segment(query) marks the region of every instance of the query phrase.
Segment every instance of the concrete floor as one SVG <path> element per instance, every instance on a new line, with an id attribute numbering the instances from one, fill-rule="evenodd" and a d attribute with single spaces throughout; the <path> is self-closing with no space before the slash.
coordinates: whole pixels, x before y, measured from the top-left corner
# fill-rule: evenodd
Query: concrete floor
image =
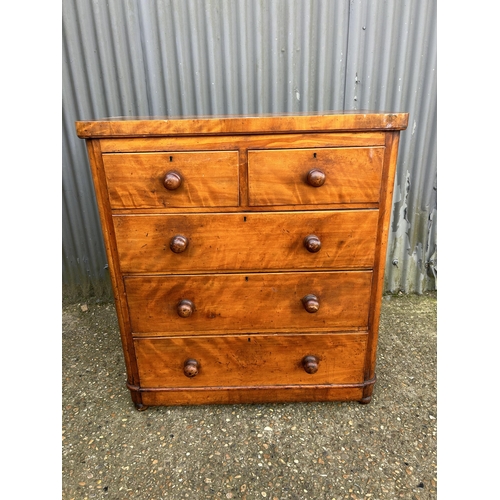
<path id="1" fill-rule="evenodd" d="M 62 500 L 103 499 L 175 500 L 180 499 L 365 499 L 375 500 L 402 499 L 420 500 L 437 498 L 436 313 L 437 298 L 435 292 L 421 295 L 386 296 L 383 300 L 375 391 L 371 404 L 341 403 L 275 404 L 178 407 L 154 407 L 140 413 L 134 408 L 125 384 L 125 371 L 114 307 L 110 304 L 71 304 L 63 307 L 63 407 Z"/>

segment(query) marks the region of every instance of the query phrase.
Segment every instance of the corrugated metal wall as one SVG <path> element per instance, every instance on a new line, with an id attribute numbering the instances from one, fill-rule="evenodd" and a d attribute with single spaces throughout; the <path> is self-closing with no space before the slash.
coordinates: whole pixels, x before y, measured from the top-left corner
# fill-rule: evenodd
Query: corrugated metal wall
<path id="1" fill-rule="evenodd" d="M 410 125 L 401 138 L 386 274 L 386 291 L 422 292 L 436 287 L 437 258 L 436 225 L 436 2 L 432 0 L 98 0 L 63 0 L 63 282 L 66 292 L 76 298 L 110 294 L 105 255 L 84 142 L 75 136 L 75 120 L 121 116 L 237 114 L 306 111 L 367 109 L 377 111 L 406 111 L 410 113 Z"/>

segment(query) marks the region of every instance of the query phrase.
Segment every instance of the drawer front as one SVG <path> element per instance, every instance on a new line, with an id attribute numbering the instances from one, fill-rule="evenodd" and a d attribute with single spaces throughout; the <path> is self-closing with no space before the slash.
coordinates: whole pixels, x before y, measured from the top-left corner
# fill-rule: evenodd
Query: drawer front
<path id="1" fill-rule="evenodd" d="M 371 148 L 327 148 L 264 150 L 252 150 L 248 154 L 249 206 L 330 204 L 351 203 L 375 203 L 379 201 L 384 151 L 384 147 L 373 147 Z M 309 173 L 314 171 L 309 180 Z M 322 183 L 321 185 L 310 185 L 316 183 Z"/>
<path id="2" fill-rule="evenodd" d="M 308 335 L 257 335 L 178 338 L 136 339 L 134 344 L 136 350 L 141 387 L 209 387 L 260 386 L 302 384 L 334 384 L 363 382 L 363 372 L 367 338 L 367 333 L 360 334 Z M 317 372 L 308 374 L 302 365 L 305 356 L 315 356 L 317 361 Z M 191 377 L 184 374 L 185 362 L 189 359 L 196 361 L 197 374 Z"/>
<path id="3" fill-rule="evenodd" d="M 238 152 L 204 152 L 180 152 L 121 154 L 103 154 L 103 160 L 111 207 L 115 209 L 148 208 L 181 207 L 221 207 L 238 206 L 239 200 L 238 165 Z M 172 182 L 167 183 L 171 189 L 166 188 L 164 183 L 167 173 Z M 180 185 L 176 188 L 175 175 L 180 177 Z"/>
<path id="4" fill-rule="evenodd" d="M 136 334 L 181 335 L 198 335 L 204 333 L 285 331 L 290 332 L 311 331 L 328 331 L 337 329 L 367 329 L 368 321 L 372 271 L 335 272 L 272 273 L 162 276 L 129 276 L 124 279 L 129 308 L 132 332 Z M 314 295 L 320 308 L 315 312 L 307 312 L 306 306 L 314 310 L 314 299 Z"/>
<path id="5" fill-rule="evenodd" d="M 230 214 L 139 215 L 117 215 L 113 217 L 121 268 L 124 273 L 158 272 L 175 273 L 221 271 L 255 269 L 276 270 L 318 268 L 345 269 L 373 267 L 375 250 L 378 210 L 348 210 L 332 212 L 289 212 Z M 178 246 L 179 237 L 185 238 Z"/>

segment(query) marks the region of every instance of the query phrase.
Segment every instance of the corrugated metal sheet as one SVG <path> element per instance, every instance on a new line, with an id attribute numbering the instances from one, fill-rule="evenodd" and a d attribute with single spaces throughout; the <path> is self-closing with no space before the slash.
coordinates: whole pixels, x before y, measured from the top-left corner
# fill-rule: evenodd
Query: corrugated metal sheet
<path id="1" fill-rule="evenodd" d="M 410 113 L 409 129 L 402 133 L 394 195 L 394 203 L 386 269 L 385 286 L 387 291 L 401 290 L 420 293 L 436 287 L 437 257 L 436 225 L 437 221 L 436 202 L 437 135 L 436 74 L 436 1 L 365 1 L 360 0 L 351 2 L 348 49 L 349 54 L 346 71 L 346 109 L 404 110 Z"/>
<path id="2" fill-rule="evenodd" d="M 435 287 L 433 272 L 437 268 L 428 264 L 436 255 L 436 2 L 429 0 L 396 1 L 369 0 L 230 0 L 63 0 L 63 283 L 80 295 L 109 293 L 105 255 L 84 142 L 75 136 L 74 120 L 119 116 L 235 114 L 358 109 L 410 112 L 410 127 L 402 133 L 386 277 L 386 291 L 421 292 Z"/>

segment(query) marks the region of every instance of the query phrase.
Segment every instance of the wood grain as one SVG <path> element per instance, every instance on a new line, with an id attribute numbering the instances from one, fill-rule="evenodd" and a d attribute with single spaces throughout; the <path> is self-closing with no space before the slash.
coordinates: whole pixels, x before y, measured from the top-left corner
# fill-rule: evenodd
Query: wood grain
<path id="1" fill-rule="evenodd" d="M 133 334 L 182 335 L 198 335 L 208 332 L 214 333 L 282 331 L 326 331 L 343 328 L 355 329 L 367 328 L 368 322 L 370 291 L 372 276 L 371 270 L 342 272 L 260 273 L 207 275 L 153 276 L 125 276 L 125 282 Z M 311 314 L 304 309 L 302 298 L 311 293 L 319 298 L 320 306 L 318 312 Z M 185 319 L 177 314 L 177 305 L 182 300 L 190 300 L 195 306 L 195 312 Z"/>
<path id="2" fill-rule="evenodd" d="M 213 206 L 218 207 L 235 206 L 239 205 L 238 170 L 238 152 L 185 152 L 172 151 L 163 153 L 117 154 L 104 154 L 103 160 L 110 201 L 112 209 L 137 208 L 186 207 L 198 207 Z M 171 191 L 165 188 L 163 184 L 165 176 L 170 171 L 178 172 L 184 180 L 178 189 Z"/>
<path id="3" fill-rule="evenodd" d="M 266 270 L 328 268 L 335 269 L 373 268 L 378 217 L 378 210 L 324 211 L 261 213 L 141 215 L 115 215 L 113 219 L 121 268 L 124 273 L 171 273 L 216 272 L 234 270 Z M 182 235 L 190 241 L 183 253 L 175 253 L 170 250 L 169 242 L 175 235 Z M 303 240 L 312 233 L 321 240 L 321 249 L 315 253 L 307 252 Z"/>
<path id="4" fill-rule="evenodd" d="M 363 334 L 331 335 L 263 335 L 223 336 L 159 339 L 136 339 L 135 343 L 139 369 L 141 387 L 195 387 L 304 384 L 327 384 L 358 383 L 363 381 L 363 372 L 367 335 Z M 305 371 L 302 365 L 303 358 L 309 355 L 315 355 L 319 360 L 317 373 L 310 374 Z M 187 359 L 195 359 L 199 365 L 197 376 L 187 377 L 184 373 L 184 364 Z"/>
<path id="5" fill-rule="evenodd" d="M 122 276 L 120 270 L 119 259 L 116 248 L 116 241 L 107 191 L 102 160 L 102 156 L 99 146 L 99 140 L 87 140 L 86 144 L 96 196 L 108 263 L 116 310 L 127 376 L 127 384 L 138 384 L 139 378 L 137 370 L 137 364 L 133 340 L 130 334 L 131 329 L 128 308 Z M 141 405 L 141 393 L 134 392 L 130 394 L 135 404 Z"/>
<path id="6" fill-rule="evenodd" d="M 336 130 L 340 131 L 399 130 L 407 128 L 408 118 L 408 113 L 370 113 L 355 111 L 333 112 L 283 114 L 279 115 L 264 115 L 242 116 L 234 115 L 199 117 L 158 117 L 140 118 L 130 117 L 114 118 L 92 121 L 82 121 L 76 122 L 77 135 L 82 138 L 101 137 L 122 137 L 176 135 L 195 135 L 218 134 L 216 135 L 291 132 L 315 132 Z"/>
<path id="7" fill-rule="evenodd" d="M 291 131 L 287 133 L 268 134 L 215 136 L 211 135 L 184 136 L 119 138 L 107 138 L 99 140 L 103 153 L 112 152 L 162 152 L 171 150 L 180 151 L 196 151 L 252 149 L 281 148 L 332 147 L 385 146 L 385 133 L 378 131 L 367 132 L 303 133 L 298 134 Z"/>
<path id="8" fill-rule="evenodd" d="M 179 405 L 233 404 L 255 403 L 277 403 L 343 401 L 360 401 L 363 396 L 363 391 L 367 383 L 351 384 L 301 385 L 257 386 L 251 387 L 247 385 L 231 387 L 217 387 L 167 388 L 150 389 L 152 388 L 138 389 L 130 388 L 132 394 L 138 393 L 145 405 L 151 406 L 162 405 L 168 406 Z"/>
<path id="9" fill-rule="evenodd" d="M 377 233 L 376 256 L 374 268 L 374 279 L 372 284 L 373 290 L 371 297 L 370 312 L 370 319 L 369 344 L 367 349 L 365 378 L 369 379 L 375 377 L 376 357 L 378 342 L 378 336 L 382 296 L 384 288 L 384 278 L 386 262 L 386 256 L 389 234 L 389 228 L 391 213 L 395 174 L 396 174 L 397 158 L 400 133 L 397 131 L 386 134 L 386 140 L 385 157 L 384 162 L 386 166 L 384 170 L 382 197 L 379 215 L 380 221 Z M 365 388 L 365 398 L 371 398 L 371 393 L 373 386 Z"/>
<path id="10" fill-rule="evenodd" d="M 379 200 L 384 152 L 384 148 L 321 148 L 248 151 L 249 205 L 254 206 L 300 204 L 323 204 L 377 202 Z M 307 182 L 307 175 L 313 169 L 318 169 L 326 174 L 326 182 L 321 187 L 312 187 Z"/>

